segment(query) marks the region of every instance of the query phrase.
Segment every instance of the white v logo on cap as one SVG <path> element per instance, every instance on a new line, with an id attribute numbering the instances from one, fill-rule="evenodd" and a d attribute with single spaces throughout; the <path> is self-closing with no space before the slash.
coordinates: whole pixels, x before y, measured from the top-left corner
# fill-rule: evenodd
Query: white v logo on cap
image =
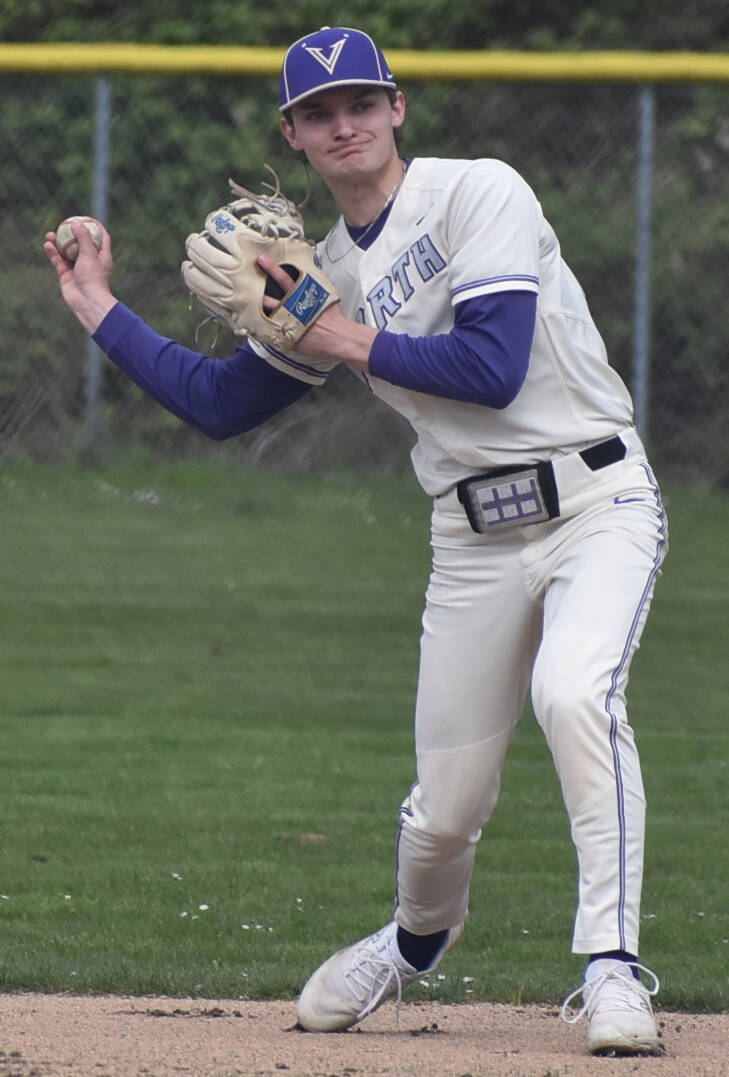
<path id="1" fill-rule="evenodd" d="M 317 60 L 326 70 L 329 75 L 333 74 L 348 34 L 330 46 L 327 51 L 329 55 L 325 55 L 325 50 L 320 47 L 303 46 L 305 50 Z"/>

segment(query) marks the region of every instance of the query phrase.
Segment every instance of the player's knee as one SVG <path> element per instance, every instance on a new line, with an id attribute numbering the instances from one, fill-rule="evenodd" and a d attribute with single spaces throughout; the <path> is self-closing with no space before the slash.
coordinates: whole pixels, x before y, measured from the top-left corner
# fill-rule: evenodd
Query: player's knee
<path id="1" fill-rule="evenodd" d="M 409 800 L 409 812 L 403 816 L 406 825 L 411 825 L 416 830 L 443 845 L 473 845 L 480 839 L 482 829 L 489 820 L 498 799 L 498 789 L 480 790 L 478 796 L 464 796 L 462 790 L 445 787 L 430 797 L 425 789 L 418 786 Z"/>
<path id="2" fill-rule="evenodd" d="M 532 689 L 532 702 L 537 721 L 551 739 L 563 735 L 572 736 L 577 728 L 590 721 L 590 717 L 605 711 L 599 700 L 606 698 L 606 689 L 581 670 L 571 669 L 555 676 L 551 670 L 548 676 L 535 677 Z"/>

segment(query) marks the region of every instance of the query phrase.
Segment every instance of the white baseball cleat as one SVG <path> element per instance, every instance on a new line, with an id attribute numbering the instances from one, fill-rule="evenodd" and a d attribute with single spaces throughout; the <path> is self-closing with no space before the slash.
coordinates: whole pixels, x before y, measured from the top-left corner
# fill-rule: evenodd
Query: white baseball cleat
<path id="1" fill-rule="evenodd" d="M 566 998 L 561 1011 L 562 1018 L 571 1025 L 586 1014 L 588 1018 L 588 1049 L 591 1054 L 662 1054 L 664 1049 L 660 1043 L 650 1000 L 659 990 L 659 980 L 652 971 L 637 963 L 629 963 L 612 959 L 599 959 L 589 964 L 584 983 Z M 583 1005 L 577 1013 L 568 1016 L 569 1006 L 581 993 L 583 997 Z M 633 975 L 633 968 L 651 977 L 651 988 L 647 987 Z"/>
<path id="2" fill-rule="evenodd" d="M 334 954 L 318 968 L 305 985 L 298 1001 L 298 1023 L 308 1031 L 330 1032 L 343 1030 L 355 1024 L 373 1012 L 384 1002 L 396 997 L 399 1005 L 402 989 L 435 968 L 444 954 L 462 934 L 463 925 L 450 929 L 437 956 L 426 970 L 417 970 L 402 957 L 397 945 L 397 924 L 392 922 L 377 932 Z"/>

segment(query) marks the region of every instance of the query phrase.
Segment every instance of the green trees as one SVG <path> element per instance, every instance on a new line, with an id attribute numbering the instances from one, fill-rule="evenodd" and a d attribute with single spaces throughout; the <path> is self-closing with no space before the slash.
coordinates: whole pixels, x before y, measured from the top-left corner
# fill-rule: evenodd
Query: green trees
<path id="1" fill-rule="evenodd" d="M 575 4 L 574 0 L 482 0 L 477 4 L 455 4 L 450 0 L 394 0 L 376 10 L 365 0 L 351 0 L 340 20 L 367 30 L 392 48 L 510 49 L 694 49 L 702 51 L 721 51 L 729 39 L 729 9 L 715 0 L 691 0 L 669 5 L 653 0 L 614 0 L 608 5 L 592 2 Z M 153 5 L 137 0 L 120 5 L 114 0 L 2 0 L 0 7 L 0 41 L 141 41 L 174 44 L 233 44 L 281 46 L 333 19 L 331 4 L 317 0 L 301 0 L 295 5 L 285 0 L 270 0 L 265 5 L 251 0 L 160 0 Z"/>

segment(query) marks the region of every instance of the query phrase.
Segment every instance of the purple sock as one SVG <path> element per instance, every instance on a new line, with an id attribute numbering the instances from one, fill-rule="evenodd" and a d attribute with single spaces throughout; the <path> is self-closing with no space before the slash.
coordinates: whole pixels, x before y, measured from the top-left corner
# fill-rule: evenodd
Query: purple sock
<path id="1" fill-rule="evenodd" d="M 397 944 L 403 958 L 418 971 L 423 971 L 428 968 L 436 958 L 447 936 L 447 930 L 440 931 L 433 934 L 421 936 L 414 934 L 399 926 L 397 932 Z"/>

